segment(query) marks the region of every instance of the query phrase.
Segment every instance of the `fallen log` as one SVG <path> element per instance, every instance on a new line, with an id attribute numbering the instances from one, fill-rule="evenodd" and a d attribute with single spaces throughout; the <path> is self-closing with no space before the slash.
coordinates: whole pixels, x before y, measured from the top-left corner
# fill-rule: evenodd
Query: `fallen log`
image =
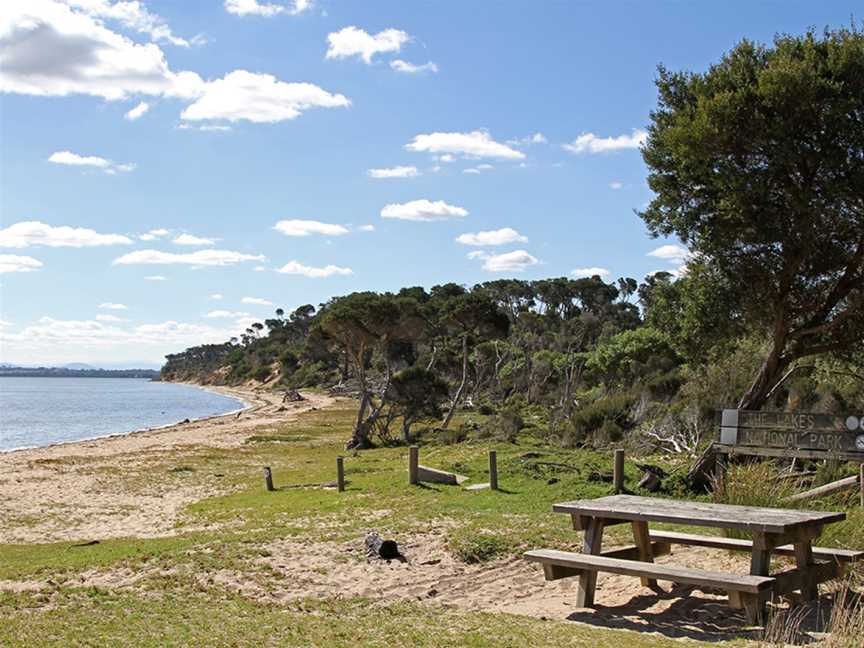
<path id="1" fill-rule="evenodd" d="M 791 503 L 819 497 L 850 489 L 857 487 L 860 478 L 856 475 L 833 482 L 810 490 L 787 497 L 782 500 L 785 503 Z"/>
<path id="2" fill-rule="evenodd" d="M 418 481 L 422 482 L 439 483 L 449 485 L 459 485 L 468 480 L 468 477 L 448 472 L 427 467 L 422 465 L 417 465 L 417 477 Z"/>
<path id="3" fill-rule="evenodd" d="M 397 543 L 392 540 L 385 540 L 376 532 L 370 532 L 365 539 L 366 552 L 369 557 L 376 557 L 385 560 L 393 560 L 401 557 Z"/>

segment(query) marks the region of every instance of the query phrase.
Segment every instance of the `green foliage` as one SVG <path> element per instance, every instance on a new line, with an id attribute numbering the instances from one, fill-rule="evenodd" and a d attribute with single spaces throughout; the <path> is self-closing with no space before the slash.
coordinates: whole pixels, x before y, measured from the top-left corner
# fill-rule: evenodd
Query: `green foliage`
<path id="1" fill-rule="evenodd" d="M 679 357 L 672 348 L 668 336 L 653 327 L 644 326 L 638 329 L 622 332 L 601 342 L 587 359 L 586 370 L 608 385 L 630 386 L 637 380 L 653 373 L 667 372 L 681 362 Z"/>
<path id="2" fill-rule="evenodd" d="M 570 421 L 570 428 L 564 440 L 569 447 L 578 446 L 591 441 L 605 442 L 619 439 L 625 430 L 630 429 L 633 425 L 633 408 L 637 400 L 635 396 L 627 392 L 610 394 L 581 407 L 574 412 Z M 598 433 L 597 439 L 591 438 Z"/>
<path id="3" fill-rule="evenodd" d="M 465 563 L 472 564 L 486 562 L 507 555 L 512 551 L 512 547 L 502 536 L 481 533 L 463 532 L 458 534 L 451 535 L 448 539 L 448 547 L 455 557 Z"/>

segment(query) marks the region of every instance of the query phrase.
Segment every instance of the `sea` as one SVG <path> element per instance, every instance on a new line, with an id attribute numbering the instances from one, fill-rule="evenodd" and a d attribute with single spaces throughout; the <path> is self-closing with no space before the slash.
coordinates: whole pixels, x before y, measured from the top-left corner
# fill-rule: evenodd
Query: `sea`
<path id="1" fill-rule="evenodd" d="M 241 410 L 247 405 L 241 400 L 193 386 L 130 378 L 0 377 L 0 452 L 92 439 L 165 426 L 188 419 L 192 420 Z"/>

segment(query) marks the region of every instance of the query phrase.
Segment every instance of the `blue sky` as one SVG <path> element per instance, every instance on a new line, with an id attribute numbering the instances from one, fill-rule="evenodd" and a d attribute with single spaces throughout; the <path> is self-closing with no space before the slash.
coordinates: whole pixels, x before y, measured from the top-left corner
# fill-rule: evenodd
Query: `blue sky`
<path id="1" fill-rule="evenodd" d="M 287 310 L 355 290 L 387 290 L 452 281 L 468 285 L 501 277 L 541 278 L 601 271 L 608 280 L 675 268 L 682 259 L 674 241 L 651 240 L 635 211 L 650 199 L 638 146 L 655 102 L 656 65 L 702 71 L 743 37 L 767 43 L 775 33 L 848 25 L 856 7 L 853 2 L 338 2 L 334 0 L 206 0 L 119 2 L 112 0 L 5 0 L 0 12 L 0 361 L 35 365 L 83 361 L 99 365 L 160 364 L 163 354 L 203 342 L 221 341 L 281 306 Z"/>

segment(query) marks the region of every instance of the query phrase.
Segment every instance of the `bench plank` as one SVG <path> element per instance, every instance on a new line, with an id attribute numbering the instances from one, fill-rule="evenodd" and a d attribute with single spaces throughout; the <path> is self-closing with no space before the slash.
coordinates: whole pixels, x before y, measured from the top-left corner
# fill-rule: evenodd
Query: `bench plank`
<path id="1" fill-rule="evenodd" d="M 649 535 L 650 539 L 656 542 L 732 550 L 746 552 L 752 552 L 752 540 L 740 539 L 665 531 L 656 531 L 652 530 Z M 811 547 L 814 559 L 827 559 L 842 562 L 856 562 L 864 559 L 864 551 L 815 547 Z M 782 556 L 791 557 L 795 556 L 794 547 L 791 543 L 773 548 L 772 553 Z"/>
<path id="2" fill-rule="evenodd" d="M 553 506 L 553 511 L 599 518 L 610 518 L 650 522 L 665 522 L 701 526 L 742 529 L 746 531 L 777 534 L 788 533 L 801 528 L 816 527 L 844 520 L 847 515 L 843 512 L 827 512 L 743 506 L 690 501 L 684 501 L 626 495 L 614 495 L 595 499 L 560 503 Z"/>
<path id="3" fill-rule="evenodd" d="M 638 577 L 646 576 L 661 580 L 704 587 L 755 594 L 772 589 L 775 579 L 771 577 L 731 574 L 670 566 L 631 560 L 624 560 L 597 555 L 590 555 L 552 550 L 534 550 L 525 553 L 524 558 L 530 561 L 551 565 L 570 568 L 581 571 L 594 572 L 600 571 Z"/>

